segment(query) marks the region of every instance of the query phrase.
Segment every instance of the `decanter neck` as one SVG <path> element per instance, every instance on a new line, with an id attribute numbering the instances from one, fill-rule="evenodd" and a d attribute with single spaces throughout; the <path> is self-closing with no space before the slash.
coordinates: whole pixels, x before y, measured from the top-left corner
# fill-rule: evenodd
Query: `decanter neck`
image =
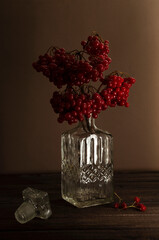
<path id="1" fill-rule="evenodd" d="M 85 117 L 83 121 L 79 122 L 79 127 L 80 127 L 86 132 L 91 132 L 89 133 L 95 132 L 96 128 L 95 123 L 95 119 L 93 117 L 87 118 Z"/>

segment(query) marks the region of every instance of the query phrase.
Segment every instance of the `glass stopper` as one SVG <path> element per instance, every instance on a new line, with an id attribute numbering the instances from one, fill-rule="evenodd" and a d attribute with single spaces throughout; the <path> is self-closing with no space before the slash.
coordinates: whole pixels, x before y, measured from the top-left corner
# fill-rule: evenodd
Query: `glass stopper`
<path id="1" fill-rule="evenodd" d="M 28 187 L 29 188 L 24 189 L 22 193 L 23 198 L 24 202 L 20 205 L 18 209 L 16 210 L 15 215 L 16 220 L 20 223 L 25 223 L 36 217 L 43 219 L 46 219 L 50 217 L 52 213 L 52 212 L 49 199 L 48 194 L 47 192 L 42 191 Z"/>

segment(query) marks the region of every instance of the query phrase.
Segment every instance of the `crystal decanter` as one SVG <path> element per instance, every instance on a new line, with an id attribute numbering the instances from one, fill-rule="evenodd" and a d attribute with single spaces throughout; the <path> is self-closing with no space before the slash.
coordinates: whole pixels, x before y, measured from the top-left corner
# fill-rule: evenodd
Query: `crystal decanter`
<path id="1" fill-rule="evenodd" d="M 114 192 L 113 187 L 113 168 L 112 155 L 113 139 L 112 135 L 107 132 L 97 128 L 95 125 L 95 119 L 91 118 L 87 119 L 87 117 L 84 121 L 80 122 L 78 126 L 71 130 L 64 132 L 61 137 L 61 156 L 62 160 L 61 167 L 61 187 L 62 195 L 63 199 L 67 201 L 77 207 L 81 208 L 104 204 L 113 202 L 113 196 Z"/>

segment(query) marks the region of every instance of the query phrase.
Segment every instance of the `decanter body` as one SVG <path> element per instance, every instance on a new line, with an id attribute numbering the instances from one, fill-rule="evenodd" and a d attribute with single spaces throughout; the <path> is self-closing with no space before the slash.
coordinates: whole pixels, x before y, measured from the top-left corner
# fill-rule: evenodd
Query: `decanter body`
<path id="1" fill-rule="evenodd" d="M 113 187 L 113 169 L 112 154 L 113 140 L 112 135 L 107 132 L 101 130 L 96 127 L 93 117 L 85 120 L 82 122 L 80 122 L 78 126 L 71 130 L 64 132 L 61 137 L 61 156 L 62 160 L 61 165 L 61 187 L 62 195 L 63 199 L 67 201 L 75 206 L 80 208 L 87 207 L 109 203 L 113 201 L 113 196 L 114 192 Z"/>

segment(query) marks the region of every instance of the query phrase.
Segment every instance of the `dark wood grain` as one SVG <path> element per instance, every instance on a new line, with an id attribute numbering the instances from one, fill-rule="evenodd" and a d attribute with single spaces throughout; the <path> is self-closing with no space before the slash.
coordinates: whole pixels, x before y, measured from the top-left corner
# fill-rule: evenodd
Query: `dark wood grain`
<path id="1" fill-rule="evenodd" d="M 47 239 L 45 240 L 54 239 L 90 239 L 94 240 L 107 239 L 111 240 L 116 239 L 122 239 L 127 240 L 131 239 L 150 240 L 159 240 L 159 172 L 123 172 L 115 172 L 115 179 L 114 183 L 116 192 L 130 204 L 135 196 L 139 196 L 147 207 L 146 212 L 141 212 L 133 209 L 121 210 L 113 208 L 112 204 L 105 205 L 81 209 L 76 208 L 65 201 L 61 198 L 60 187 L 60 173 L 11 175 L 0 175 L 0 240 L 17 239 Z M 50 198 L 53 215 L 47 220 L 42 220 L 37 218 L 25 224 L 21 224 L 16 221 L 14 217 L 14 212 L 22 202 L 22 198 L 21 194 L 22 190 L 28 186 L 46 191 L 48 192 Z"/>

